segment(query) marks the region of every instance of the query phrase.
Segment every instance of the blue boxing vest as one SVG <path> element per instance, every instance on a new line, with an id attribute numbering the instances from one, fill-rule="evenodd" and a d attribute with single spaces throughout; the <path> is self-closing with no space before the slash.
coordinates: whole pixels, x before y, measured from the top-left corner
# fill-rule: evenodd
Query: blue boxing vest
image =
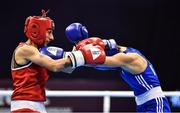
<path id="1" fill-rule="evenodd" d="M 155 87 L 160 86 L 160 83 L 157 75 L 152 65 L 140 52 L 140 51 L 137 50 L 133 48 L 128 47 L 124 52 L 125 53 L 136 53 L 140 55 L 146 59 L 148 63 L 146 68 L 145 71 L 139 74 L 132 74 L 121 68 L 120 71 L 120 76 L 122 76 L 122 77 L 130 86 L 134 92 L 134 95 L 137 96 L 142 94 L 151 89 Z"/>

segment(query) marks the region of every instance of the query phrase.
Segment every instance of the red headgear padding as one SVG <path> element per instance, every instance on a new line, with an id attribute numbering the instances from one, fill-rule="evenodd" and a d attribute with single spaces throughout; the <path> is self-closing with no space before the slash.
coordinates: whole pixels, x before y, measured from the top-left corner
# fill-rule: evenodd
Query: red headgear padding
<path id="1" fill-rule="evenodd" d="M 46 38 L 46 30 L 49 29 L 54 29 L 54 24 L 53 20 L 48 17 L 46 17 L 46 15 L 47 11 L 46 13 L 43 9 L 42 12 L 42 16 L 30 16 L 26 19 L 25 24 L 24 32 L 27 37 L 32 40 L 32 42 L 38 45 L 39 46 L 44 46 L 44 45 Z"/>

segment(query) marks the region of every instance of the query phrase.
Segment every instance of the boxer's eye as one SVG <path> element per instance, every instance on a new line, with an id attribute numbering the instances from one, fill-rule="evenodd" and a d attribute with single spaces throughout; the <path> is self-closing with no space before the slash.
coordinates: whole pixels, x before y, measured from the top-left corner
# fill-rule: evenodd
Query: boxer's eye
<path id="1" fill-rule="evenodd" d="M 52 34 L 54 32 L 52 30 L 48 30 L 48 34 Z"/>

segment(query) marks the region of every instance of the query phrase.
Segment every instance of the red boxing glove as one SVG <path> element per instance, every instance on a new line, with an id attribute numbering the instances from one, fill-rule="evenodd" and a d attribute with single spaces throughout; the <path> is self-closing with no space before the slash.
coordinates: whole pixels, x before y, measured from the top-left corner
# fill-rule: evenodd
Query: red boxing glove
<path id="1" fill-rule="evenodd" d="M 105 53 L 104 49 L 100 46 L 99 45 L 93 46 L 91 44 L 87 44 L 89 45 L 86 45 L 80 48 L 79 50 L 70 52 L 66 55 L 71 59 L 72 67 L 73 68 L 75 68 L 81 66 L 85 64 L 103 64 L 105 61 L 106 56 Z"/>
<path id="2" fill-rule="evenodd" d="M 98 45 L 92 46 L 89 44 L 87 45 L 86 45 L 82 47 L 79 49 L 82 53 L 84 57 L 86 65 L 87 64 L 103 64 L 105 61 L 106 56 L 105 53 L 104 49 L 100 46 Z"/>
<path id="3" fill-rule="evenodd" d="M 91 44 L 93 46 L 94 46 L 98 45 L 104 49 L 105 49 L 105 44 L 101 38 L 95 37 L 90 37 L 92 38 L 88 38 L 81 41 L 76 45 L 76 49 L 78 50 L 86 45 Z"/>

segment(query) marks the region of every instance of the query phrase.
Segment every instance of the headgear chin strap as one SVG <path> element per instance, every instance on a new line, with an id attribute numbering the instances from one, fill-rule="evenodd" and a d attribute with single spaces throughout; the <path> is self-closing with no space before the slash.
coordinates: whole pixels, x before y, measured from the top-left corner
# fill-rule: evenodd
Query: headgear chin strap
<path id="1" fill-rule="evenodd" d="M 46 15 L 48 12 L 49 11 L 45 12 L 43 9 L 42 11 L 42 16 L 31 16 L 27 17 L 26 21 L 25 22 L 24 32 L 26 36 L 30 39 L 31 39 L 31 41 L 39 46 L 44 46 L 46 38 L 46 33 L 47 29 L 54 29 L 54 24 L 53 20 L 48 17 L 46 17 Z"/>

